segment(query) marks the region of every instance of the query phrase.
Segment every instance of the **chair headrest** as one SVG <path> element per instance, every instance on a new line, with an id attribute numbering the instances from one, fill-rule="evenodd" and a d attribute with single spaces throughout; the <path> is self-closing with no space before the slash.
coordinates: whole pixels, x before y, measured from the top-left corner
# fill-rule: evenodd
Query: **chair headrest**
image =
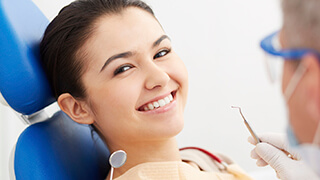
<path id="1" fill-rule="evenodd" d="M 49 84 L 39 59 L 39 43 L 47 25 L 49 22 L 48 20 L 31 0 L 0 0 L 0 84 L 0 92 L 11 107 L 17 111 L 25 115 L 30 115 L 42 109 L 55 101 L 49 86 Z"/>
<path id="2" fill-rule="evenodd" d="M 97 134 L 91 130 L 88 125 L 78 124 L 69 118 L 66 114 L 59 110 L 53 117 L 46 121 L 34 124 L 28 127 L 20 136 L 16 145 L 14 164 L 15 175 L 17 180 L 21 179 L 26 180 L 53 180 L 57 179 L 62 180 L 71 180 L 75 179 L 80 180 L 89 180 L 87 179 L 100 180 L 105 179 L 110 168 L 108 161 L 109 151 Z"/>

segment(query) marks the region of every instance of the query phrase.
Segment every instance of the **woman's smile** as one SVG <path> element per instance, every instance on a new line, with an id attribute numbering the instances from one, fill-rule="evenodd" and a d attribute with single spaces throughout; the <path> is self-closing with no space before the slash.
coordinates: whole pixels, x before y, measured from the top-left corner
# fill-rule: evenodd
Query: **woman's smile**
<path id="1" fill-rule="evenodd" d="M 157 113 L 164 112 L 165 112 L 172 108 L 175 104 L 175 96 L 177 91 L 173 91 L 168 94 L 160 96 L 146 103 L 138 108 L 138 111 L 146 112 L 150 112 L 154 113 L 159 112 Z"/>

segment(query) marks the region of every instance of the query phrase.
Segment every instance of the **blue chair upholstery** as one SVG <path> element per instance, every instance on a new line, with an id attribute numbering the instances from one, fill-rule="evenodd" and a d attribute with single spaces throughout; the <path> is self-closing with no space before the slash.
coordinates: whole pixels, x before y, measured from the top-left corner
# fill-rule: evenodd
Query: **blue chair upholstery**
<path id="1" fill-rule="evenodd" d="M 71 120 L 66 114 L 60 111 L 56 113 L 53 117 L 46 121 L 32 125 L 25 130 L 20 136 L 16 146 L 14 166 L 16 179 L 29 180 L 90 180 L 101 180 L 105 178 L 109 169 L 108 164 L 108 151 L 99 137 L 94 134 L 91 137 L 91 130 L 85 125 L 80 125 Z"/>
<path id="2" fill-rule="evenodd" d="M 44 31 L 48 23 L 48 21 L 36 6 L 29 0 L 0 0 L 1 4 L 0 5 L 1 10 L 0 13 L 0 49 L 1 47 L 0 56 L 1 60 L 0 69 L 0 91 L 10 106 L 17 111 L 23 114 L 29 115 L 45 107 L 55 101 L 50 91 L 49 86 L 38 60 L 39 54 L 38 45 Z"/>
<path id="3" fill-rule="evenodd" d="M 88 125 L 81 125 L 74 122 L 65 114 L 61 111 L 59 111 L 45 121 L 33 124 L 26 128 L 19 137 L 16 145 L 14 157 L 14 169 L 16 179 L 31 180 L 42 180 L 57 179 L 61 180 L 84 179 L 104 179 L 108 173 L 109 167 L 108 161 L 109 151 L 98 135 L 93 132 Z M 39 43 L 46 27 L 48 24 L 48 20 L 31 0 L 0 0 L 0 91 L 7 103 L 16 111 L 24 115 L 32 116 L 55 101 L 50 90 L 46 77 L 39 60 Z"/>

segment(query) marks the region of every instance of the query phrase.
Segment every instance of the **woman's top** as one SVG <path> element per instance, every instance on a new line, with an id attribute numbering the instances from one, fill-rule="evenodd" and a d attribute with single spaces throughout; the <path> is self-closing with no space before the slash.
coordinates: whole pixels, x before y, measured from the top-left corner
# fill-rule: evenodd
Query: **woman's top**
<path id="1" fill-rule="evenodd" d="M 230 159 L 223 155 L 215 153 L 215 155 L 225 163 L 229 165 L 225 166 L 223 165 L 209 155 L 201 151 L 194 149 L 188 149 L 180 151 L 182 161 L 155 162 L 149 162 L 140 164 L 130 169 L 122 175 L 114 180 L 251 180 L 252 178 L 247 175 L 239 166 L 233 163 Z"/>

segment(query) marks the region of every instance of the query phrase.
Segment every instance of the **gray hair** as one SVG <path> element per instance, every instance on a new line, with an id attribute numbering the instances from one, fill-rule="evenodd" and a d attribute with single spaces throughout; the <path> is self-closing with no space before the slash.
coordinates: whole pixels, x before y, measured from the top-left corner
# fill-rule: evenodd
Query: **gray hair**
<path id="1" fill-rule="evenodd" d="M 286 37 L 286 43 L 292 48 L 312 48 L 320 51 L 320 0 L 282 0 L 283 18 L 283 31 Z"/>

